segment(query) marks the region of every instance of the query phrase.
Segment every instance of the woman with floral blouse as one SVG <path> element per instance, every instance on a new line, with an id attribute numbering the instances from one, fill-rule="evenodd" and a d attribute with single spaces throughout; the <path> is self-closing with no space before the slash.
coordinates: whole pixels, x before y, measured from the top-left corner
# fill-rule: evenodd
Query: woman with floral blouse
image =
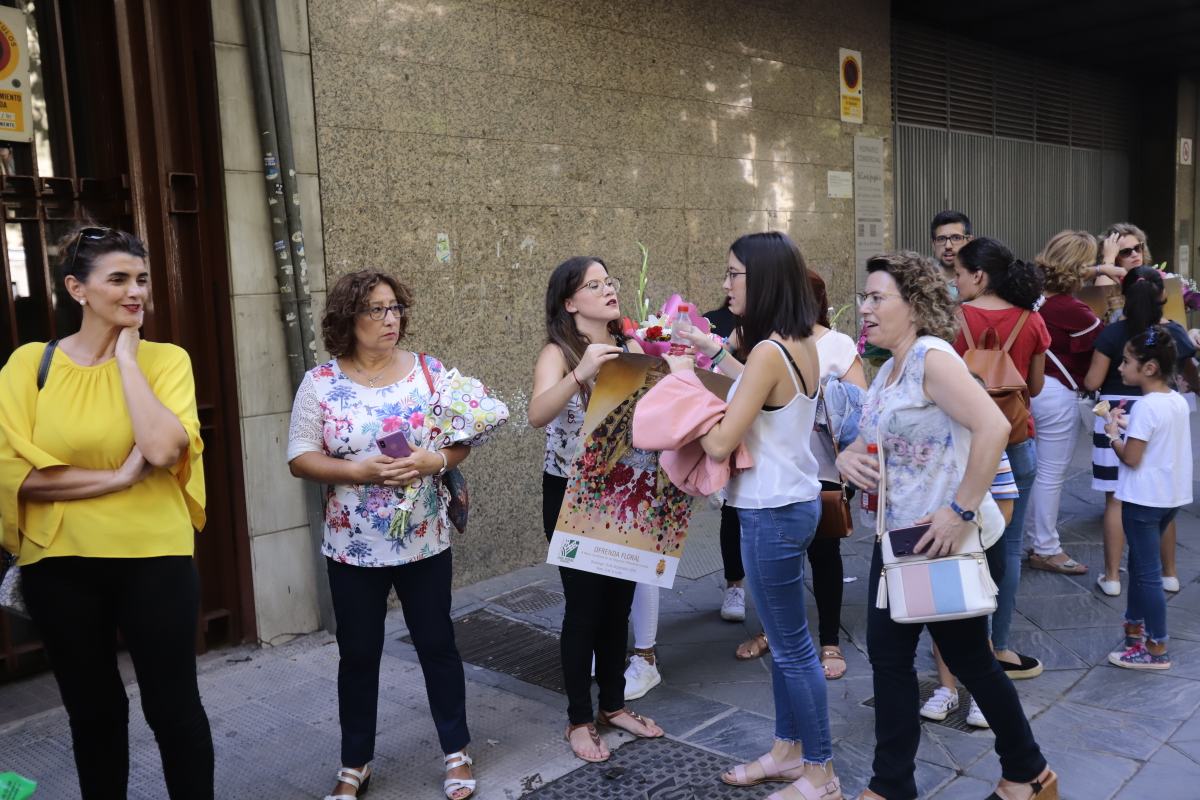
<path id="1" fill-rule="evenodd" d="M 466 720 L 464 672 L 450 617 L 452 565 L 447 493 L 440 476 L 460 463 L 470 451 L 465 444 L 426 450 L 430 437 L 424 424 L 434 386 L 445 367 L 435 358 L 397 348 L 407 329 L 413 293 L 387 273 L 362 271 L 343 276 L 330 291 L 321 331 L 331 360 L 307 372 L 296 394 L 289 433 L 288 458 L 292 474 L 327 486 L 323 544 L 336 623 L 339 652 L 338 697 L 342 744 L 337 786 L 327 800 L 348 800 L 366 792 L 374 750 L 380 665 L 389 590 L 395 587 L 424 675 L 430 707 L 446 763 L 445 795 L 451 800 L 464 800 L 476 791 L 465 749 L 470 739 Z M 395 458 L 380 453 L 378 439 L 403 430 L 412 455 Z"/>

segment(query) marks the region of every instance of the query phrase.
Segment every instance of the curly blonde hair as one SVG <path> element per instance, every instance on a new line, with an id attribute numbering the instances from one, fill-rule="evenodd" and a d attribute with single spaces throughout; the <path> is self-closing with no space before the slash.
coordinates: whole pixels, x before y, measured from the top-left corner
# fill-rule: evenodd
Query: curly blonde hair
<path id="1" fill-rule="evenodd" d="M 1036 264 L 1044 273 L 1046 291 L 1061 294 L 1067 294 L 1075 291 L 1082 285 L 1084 269 L 1093 265 L 1098 245 L 1097 239 L 1090 232 L 1078 230 L 1063 230 L 1053 236 L 1036 257 Z"/>
<path id="2" fill-rule="evenodd" d="M 866 269 L 868 274 L 880 271 L 887 272 L 897 284 L 901 297 L 912 309 L 918 335 L 932 335 L 952 343 L 958 332 L 957 307 L 950 293 L 941 268 L 930 259 L 912 251 L 900 251 L 875 256 L 867 260 Z"/>

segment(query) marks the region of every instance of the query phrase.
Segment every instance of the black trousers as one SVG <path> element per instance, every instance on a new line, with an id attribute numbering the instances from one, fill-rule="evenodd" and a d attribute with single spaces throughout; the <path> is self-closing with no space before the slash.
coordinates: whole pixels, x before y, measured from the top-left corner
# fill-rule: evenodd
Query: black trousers
<path id="1" fill-rule="evenodd" d="M 560 643 L 565 688 L 568 699 L 568 716 L 571 724 L 581 724 L 593 721 L 590 669 L 593 653 L 595 658 L 595 675 L 599 690 L 599 707 L 601 711 L 614 712 L 624 707 L 624 674 L 628 624 L 636 583 L 560 566 L 566 604 Z M 547 539 L 551 539 L 567 485 L 567 479 L 543 472 L 543 522 Z"/>
<path id="2" fill-rule="evenodd" d="M 394 587 L 423 672 L 429 706 L 444 754 L 461 751 L 470 741 L 466 717 L 464 668 L 456 647 L 450 614 L 451 602 L 452 554 L 449 548 L 437 555 L 404 565 L 389 567 L 357 567 L 326 559 L 326 563 L 336 624 L 339 651 L 338 690 L 342 766 L 357 768 L 373 760 L 376 735 L 380 664 L 384 645 L 384 628 L 389 590 Z"/>
<path id="3" fill-rule="evenodd" d="M 199 603 L 198 576 L 191 556 L 145 558 L 50 557 L 21 569 L 27 607 L 42 636 L 69 718 L 78 777 L 83 800 L 125 800 L 129 770 L 128 701 L 117 665 L 117 633 L 124 638 L 135 669 L 144 716 L 158 743 L 168 796 L 173 800 L 211 800 L 214 795 L 214 757 L 209 722 L 197 688 L 195 642 Z"/>
<path id="4" fill-rule="evenodd" d="M 876 746 L 870 790 L 890 800 L 910 800 L 918 796 L 915 781 L 915 758 L 920 740 L 919 691 L 914 664 L 917 644 L 923 625 L 894 623 L 887 609 L 880 609 L 868 602 L 868 651 L 873 673 Z M 1016 782 L 1032 782 L 1047 766 L 1023 711 L 1017 691 L 992 654 L 989 644 L 988 617 L 979 617 L 926 625 L 950 671 L 966 686 L 991 726 L 1004 779 Z M 1003 541 L 994 544 L 986 553 L 992 578 L 999 584 L 1004 572 Z M 874 546 L 867 598 L 875 598 L 882 569 L 881 547 Z"/>
<path id="5" fill-rule="evenodd" d="M 843 597 L 843 565 L 840 552 L 840 539 L 828 539 L 814 538 L 807 551 L 811 569 L 813 589 L 818 613 L 818 638 L 821 646 L 839 646 L 840 615 Z M 725 580 L 731 582 L 743 580 L 745 576 L 740 549 L 740 526 L 736 509 L 724 504 L 721 509 L 720 538 Z"/>

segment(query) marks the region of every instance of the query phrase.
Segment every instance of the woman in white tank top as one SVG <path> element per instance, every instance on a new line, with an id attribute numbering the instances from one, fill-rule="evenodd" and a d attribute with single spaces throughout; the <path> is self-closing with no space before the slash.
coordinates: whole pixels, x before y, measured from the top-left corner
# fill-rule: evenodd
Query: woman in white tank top
<path id="1" fill-rule="evenodd" d="M 741 442 L 751 453 L 755 466 L 734 476 L 727 487 L 727 504 L 737 509 L 741 530 L 741 550 L 749 588 L 762 620 L 773 654 L 773 686 L 776 709 L 775 743 L 770 753 L 721 775 L 727 784 L 746 786 L 768 781 L 794 782 L 791 796 L 811 800 L 839 800 L 842 796 L 832 765 L 832 746 L 824 675 L 807 626 L 805 610 L 804 566 L 807 547 L 814 537 L 820 513 L 818 466 L 807 432 L 813 430 L 820 362 L 812 335 L 817 311 L 805 264 L 798 248 L 785 234 L 772 232 L 742 236 L 730 248 L 725 284 L 731 311 L 742 320 L 736 332 L 737 355 L 718 355 L 719 369 L 736 379 L 728 395 L 729 406 L 725 417 L 700 440 L 707 454 L 725 460 Z M 691 357 L 667 357 L 673 371 L 693 369 Z"/>

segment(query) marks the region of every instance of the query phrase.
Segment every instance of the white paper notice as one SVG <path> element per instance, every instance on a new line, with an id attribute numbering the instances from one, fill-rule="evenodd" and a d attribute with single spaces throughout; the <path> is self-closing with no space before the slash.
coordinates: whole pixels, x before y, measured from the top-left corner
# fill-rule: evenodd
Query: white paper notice
<path id="1" fill-rule="evenodd" d="M 884 158 L 884 144 L 882 139 L 855 135 L 854 144 L 854 178 L 853 183 L 855 202 L 855 254 L 856 270 L 863 270 L 867 259 L 885 250 Z"/>
<path id="2" fill-rule="evenodd" d="M 853 197 L 853 173 L 840 171 L 827 171 L 827 194 L 829 198 L 840 199 L 848 199 Z"/>

